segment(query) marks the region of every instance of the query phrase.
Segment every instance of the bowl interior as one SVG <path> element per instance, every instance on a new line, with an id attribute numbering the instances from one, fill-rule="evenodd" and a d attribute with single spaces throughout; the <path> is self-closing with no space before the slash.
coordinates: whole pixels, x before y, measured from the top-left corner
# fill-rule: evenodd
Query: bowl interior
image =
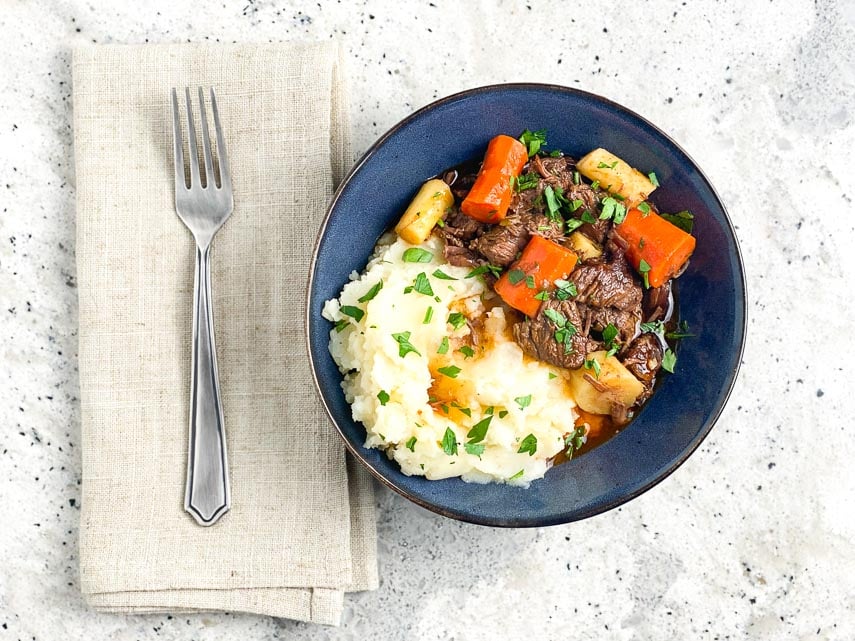
<path id="1" fill-rule="evenodd" d="M 738 246 L 728 216 L 709 182 L 690 158 L 660 130 L 633 113 L 600 97 L 566 88 L 542 85 L 499 85 L 469 91 L 441 100 L 413 114 L 381 138 L 362 158 L 339 189 L 320 232 L 309 288 L 308 307 L 308 339 L 314 374 L 325 407 L 353 453 L 383 482 L 421 505 L 445 515 L 477 523 L 502 526 L 539 526 L 581 519 L 615 507 L 655 485 L 673 471 L 694 451 L 713 425 L 731 390 L 740 361 L 745 328 L 744 278 Z M 679 282 L 680 314 L 695 335 L 680 344 L 675 375 L 667 375 L 637 418 L 617 436 L 572 462 L 553 469 L 526 489 L 497 484 L 477 485 L 454 479 L 432 481 L 406 475 L 380 451 L 363 449 L 364 427 L 354 421 L 340 385 L 342 378 L 328 350 L 330 324 L 320 316 L 324 301 L 337 296 L 352 270 L 362 271 L 379 236 L 398 218 L 421 183 L 449 166 L 480 156 L 490 138 L 500 133 L 517 135 L 524 129 L 547 129 L 548 149 L 558 148 L 577 158 L 596 147 L 604 147 L 645 171 L 655 171 L 661 185 L 650 198 L 663 211 L 691 210 L 695 215 L 696 250 L 689 267 Z"/>

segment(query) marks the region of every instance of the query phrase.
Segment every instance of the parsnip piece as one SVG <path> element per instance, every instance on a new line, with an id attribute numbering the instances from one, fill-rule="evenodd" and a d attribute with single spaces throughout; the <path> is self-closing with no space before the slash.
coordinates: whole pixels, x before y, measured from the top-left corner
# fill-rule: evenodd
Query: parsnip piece
<path id="1" fill-rule="evenodd" d="M 569 385 L 578 406 L 584 411 L 596 414 L 609 414 L 612 403 L 620 403 L 628 406 L 632 405 L 644 389 L 643 384 L 614 356 L 606 357 L 607 351 L 598 351 L 587 354 L 586 360 L 596 360 L 600 369 L 599 378 L 596 374 L 596 368 L 583 367 L 570 372 Z M 586 379 L 586 375 L 595 380 L 593 384 Z"/>
<path id="2" fill-rule="evenodd" d="M 634 206 L 646 199 L 655 188 L 652 182 L 643 174 L 618 157 L 604 149 L 596 148 L 577 162 L 577 170 L 588 179 L 598 181 L 602 187 L 625 198 L 630 206 Z"/>
<path id="3" fill-rule="evenodd" d="M 600 257 L 603 253 L 602 248 L 596 243 L 581 232 L 576 231 L 571 234 L 569 238 L 570 246 L 580 256 L 581 260 L 586 260 Z"/>
<path id="4" fill-rule="evenodd" d="M 420 244 L 428 238 L 432 230 L 447 208 L 453 205 L 454 200 L 450 189 L 446 183 L 439 179 L 433 179 L 424 183 L 406 210 L 396 226 L 395 230 L 401 238 L 412 244 Z"/>

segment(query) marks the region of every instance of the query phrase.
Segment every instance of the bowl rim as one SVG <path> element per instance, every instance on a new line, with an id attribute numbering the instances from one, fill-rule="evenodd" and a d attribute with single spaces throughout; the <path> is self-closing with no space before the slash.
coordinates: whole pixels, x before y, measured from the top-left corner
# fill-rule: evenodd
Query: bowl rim
<path id="1" fill-rule="evenodd" d="M 305 293 L 304 335 L 313 384 L 325 412 L 349 451 L 378 480 L 393 491 L 423 508 L 440 515 L 471 524 L 495 527 L 514 528 L 542 527 L 570 523 L 593 517 L 621 506 L 645 493 L 669 477 L 688 460 L 708 436 L 724 410 L 735 387 L 744 354 L 747 331 L 747 283 L 743 259 L 738 237 L 727 209 L 713 184 L 692 156 L 669 135 L 651 121 L 632 110 L 603 96 L 572 87 L 549 83 L 518 82 L 491 84 L 460 91 L 431 102 L 402 119 L 380 136 L 360 157 L 341 180 L 330 201 L 318 230 L 312 253 Z M 711 193 L 723 213 L 728 231 L 734 243 L 741 281 L 742 315 L 738 352 L 722 401 L 705 423 L 704 427 L 682 454 L 650 480 L 634 491 L 609 501 L 593 509 L 583 510 L 573 514 L 546 518 L 513 518 L 500 520 L 478 517 L 431 503 L 398 486 L 367 460 L 361 451 L 362 447 L 351 442 L 339 425 L 321 389 L 315 359 L 311 345 L 312 290 L 320 245 L 341 195 L 352 179 L 383 145 L 400 130 L 426 113 L 441 106 L 474 96 L 503 90 L 538 90 L 578 96 L 604 105 L 642 123 L 664 138 L 686 157 Z"/>

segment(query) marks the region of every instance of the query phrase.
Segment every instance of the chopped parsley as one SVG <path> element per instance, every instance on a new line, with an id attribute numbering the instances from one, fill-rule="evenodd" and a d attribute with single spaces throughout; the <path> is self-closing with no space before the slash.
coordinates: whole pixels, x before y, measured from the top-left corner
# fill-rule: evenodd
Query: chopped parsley
<path id="1" fill-rule="evenodd" d="M 541 147 L 546 145 L 546 130 L 543 129 L 532 132 L 526 128 L 518 140 L 526 146 L 529 157 L 536 155 L 540 151 Z"/>
<path id="2" fill-rule="evenodd" d="M 597 190 L 598 189 L 600 185 L 600 181 L 598 180 L 596 180 L 592 182 L 591 187 L 593 190 Z"/>
<path id="3" fill-rule="evenodd" d="M 494 276 L 498 278 L 501 274 L 502 271 L 502 267 L 494 265 L 487 263 L 479 266 L 470 271 L 465 277 L 466 278 L 481 276 L 489 272 Z"/>
<path id="4" fill-rule="evenodd" d="M 507 410 L 500 410 L 498 414 L 499 418 L 501 419 L 506 417 L 509 413 Z"/>
<path id="5" fill-rule="evenodd" d="M 694 337 L 694 334 L 688 333 L 689 328 L 688 321 L 682 320 L 676 330 L 666 333 L 665 337 L 669 339 L 680 339 L 690 337 Z"/>
<path id="6" fill-rule="evenodd" d="M 535 280 L 533 275 L 529 274 L 530 275 L 527 275 L 525 280 L 527 288 L 531 289 L 535 289 L 536 285 Z"/>
<path id="7" fill-rule="evenodd" d="M 426 310 L 423 320 L 423 324 L 428 324 L 431 322 L 433 315 L 433 307 L 429 306 Z"/>
<path id="8" fill-rule="evenodd" d="M 364 316 L 364 311 L 358 307 L 346 305 L 340 308 L 341 313 L 352 318 L 358 323 Z"/>
<path id="9" fill-rule="evenodd" d="M 404 288 L 404 294 L 408 294 L 415 290 L 419 293 L 430 296 L 434 296 L 434 293 L 425 273 L 421 272 L 415 279 L 413 284 Z"/>
<path id="10" fill-rule="evenodd" d="M 560 209 L 560 204 L 556 195 L 556 192 L 552 186 L 547 186 L 543 192 L 547 207 L 547 214 L 549 219 L 553 222 L 561 222 Z"/>
<path id="11" fill-rule="evenodd" d="M 340 319 L 340 320 L 336 322 L 334 328 L 337 333 L 339 333 L 349 326 L 349 322 L 345 319 Z"/>
<path id="12" fill-rule="evenodd" d="M 677 361 L 677 357 L 675 353 L 669 348 L 667 348 L 663 356 L 662 363 L 662 369 L 671 373 L 674 373 L 674 368 Z"/>
<path id="13" fill-rule="evenodd" d="M 602 161 L 598 163 L 598 168 L 604 168 L 613 169 L 617 166 L 618 162 L 617 160 L 610 164 L 603 162 Z"/>
<path id="14" fill-rule="evenodd" d="M 581 214 L 581 220 L 583 223 L 596 224 L 597 220 L 591 215 L 591 213 L 586 210 Z"/>
<path id="15" fill-rule="evenodd" d="M 417 441 L 417 439 L 414 435 L 407 440 L 405 447 L 411 451 L 412 452 L 414 452 L 414 448 Z"/>
<path id="16" fill-rule="evenodd" d="M 581 179 L 580 175 L 578 171 L 574 171 L 573 174 L 572 180 L 575 185 L 579 185 L 581 183 Z"/>
<path id="17" fill-rule="evenodd" d="M 686 232 L 691 234 L 693 229 L 693 222 L 694 217 L 692 213 L 686 210 L 673 214 L 669 214 L 665 213 L 661 214 L 661 217 Z"/>
<path id="18" fill-rule="evenodd" d="M 390 399 L 390 396 L 384 389 L 377 393 L 377 397 L 381 405 L 381 406 L 385 406 Z"/>
<path id="19" fill-rule="evenodd" d="M 478 443 L 484 440 L 491 421 L 493 417 L 491 414 L 474 425 L 472 427 L 467 434 L 467 438 L 469 439 L 469 443 Z"/>
<path id="20" fill-rule="evenodd" d="M 602 220 L 606 220 L 613 219 L 616 224 L 620 224 L 626 218 L 626 207 L 620 203 L 612 196 L 608 196 L 602 200 L 602 211 L 599 217 Z"/>
<path id="21" fill-rule="evenodd" d="M 603 340 L 607 349 L 610 350 L 614 348 L 614 342 L 618 334 L 618 329 L 614 324 L 610 323 L 603 329 L 602 336 Z"/>
<path id="22" fill-rule="evenodd" d="M 553 372 L 549 372 L 548 377 L 549 380 L 553 380 L 553 379 L 557 378 L 557 374 L 556 374 Z"/>
<path id="23" fill-rule="evenodd" d="M 521 192 L 536 187 L 539 181 L 539 177 L 537 173 L 529 172 L 518 177 L 515 182 L 515 187 L 516 191 Z"/>
<path id="24" fill-rule="evenodd" d="M 483 453 L 485 449 L 485 445 L 466 442 L 464 445 L 465 452 L 469 454 L 480 457 Z"/>
<path id="25" fill-rule="evenodd" d="M 574 212 L 584 205 L 584 201 L 580 199 L 575 199 L 570 201 L 568 206 L 571 212 Z"/>
<path id="26" fill-rule="evenodd" d="M 649 273 L 652 267 L 643 259 L 641 259 L 639 264 L 638 271 L 642 276 L 645 288 L 650 288 L 649 277 Z"/>
<path id="27" fill-rule="evenodd" d="M 493 415 L 495 410 L 494 406 L 489 406 L 484 410 L 484 414 L 487 415 Z"/>
<path id="28" fill-rule="evenodd" d="M 520 469 L 518 472 L 511 476 L 508 480 L 514 480 L 523 476 L 524 474 L 524 469 Z"/>
<path id="29" fill-rule="evenodd" d="M 437 350 L 437 354 L 446 354 L 449 349 L 449 342 L 448 337 L 443 337 L 443 338 Z"/>
<path id="30" fill-rule="evenodd" d="M 553 282 L 557 288 L 555 294 L 556 300 L 566 300 L 571 297 L 575 297 L 579 294 L 575 283 L 562 279 L 558 279 Z"/>
<path id="31" fill-rule="evenodd" d="M 530 406 L 532 398 L 532 394 L 527 394 L 529 395 L 517 397 L 513 400 L 517 403 L 521 410 L 523 410 L 529 406 Z"/>
<path id="32" fill-rule="evenodd" d="M 433 253 L 419 247 L 411 247 L 404 251 L 402 257 L 404 262 L 419 263 L 430 263 L 434 256 Z"/>
<path id="33" fill-rule="evenodd" d="M 596 359 L 587 359 L 584 363 L 584 368 L 593 370 L 597 379 L 599 379 L 600 374 L 601 370 L 601 367 L 599 363 Z"/>
<path id="34" fill-rule="evenodd" d="M 379 281 L 366 292 L 363 296 L 358 299 L 358 303 L 359 302 L 363 303 L 372 300 L 383 287 L 383 281 Z"/>
<path id="35" fill-rule="evenodd" d="M 471 358 L 474 356 L 475 352 L 470 346 L 466 345 L 465 345 L 461 347 L 457 350 L 464 354 L 465 358 Z"/>
<path id="36" fill-rule="evenodd" d="M 527 453 L 531 456 L 533 456 L 537 449 L 537 438 L 532 434 L 528 434 L 522 441 L 518 450 L 517 453 Z"/>
<path id="37" fill-rule="evenodd" d="M 650 332 L 660 334 L 664 334 L 664 323 L 660 320 L 655 321 L 640 323 L 640 328 L 642 332 Z"/>
<path id="38" fill-rule="evenodd" d="M 559 327 L 564 327 L 566 323 L 566 318 L 559 312 L 553 309 L 549 308 L 544 311 L 544 315 L 548 318 Z"/>
<path id="39" fill-rule="evenodd" d="M 542 313 L 555 324 L 557 328 L 554 334 L 555 341 L 564 346 L 565 354 L 569 354 L 572 350 L 572 338 L 577 332 L 577 328 L 571 323 L 560 313 L 552 309 L 547 309 Z"/>
<path id="40" fill-rule="evenodd" d="M 571 218 L 565 222 L 567 230 L 567 233 L 574 231 L 584 224 L 584 221 L 579 219 Z"/>
<path id="41" fill-rule="evenodd" d="M 656 172 L 651 172 L 647 175 L 650 181 L 654 186 L 655 187 L 659 187 L 660 185 L 658 178 L 655 173 Z"/>
<path id="42" fill-rule="evenodd" d="M 537 300 L 544 301 L 549 300 L 550 296 L 550 295 L 549 291 L 544 289 L 537 293 L 534 297 Z"/>
<path id="43" fill-rule="evenodd" d="M 647 217 L 651 212 L 651 208 L 647 202 L 641 202 L 637 207 L 642 214 L 642 218 Z"/>
<path id="44" fill-rule="evenodd" d="M 573 455 L 580 450 L 587 441 L 586 431 L 584 426 L 578 426 L 570 433 L 565 436 L 564 439 L 565 450 L 564 455 L 568 460 L 572 459 Z"/>
<path id="45" fill-rule="evenodd" d="M 433 272 L 432 276 L 438 279 L 445 280 L 458 280 L 458 279 L 447 274 L 440 269 L 438 269 Z"/>
<path id="46" fill-rule="evenodd" d="M 438 368 L 438 372 L 449 378 L 457 378 L 457 377 L 461 370 L 460 368 L 454 365 Z"/>
<path id="47" fill-rule="evenodd" d="M 457 455 L 458 451 L 458 445 L 454 431 L 449 427 L 447 427 L 442 440 L 442 448 L 445 454 L 450 455 Z"/>
<path id="48" fill-rule="evenodd" d="M 403 358 L 409 353 L 414 353 L 417 355 L 421 355 L 419 351 L 410 343 L 409 339 L 411 335 L 410 330 L 405 332 L 397 333 L 393 333 L 392 336 L 398 343 L 399 347 L 399 356 Z"/>
<path id="49" fill-rule="evenodd" d="M 455 330 L 459 329 L 466 324 L 466 317 L 462 313 L 458 312 L 453 312 L 448 316 L 447 323 L 452 325 Z"/>
<path id="50" fill-rule="evenodd" d="M 516 285 L 525 279 L 526 275 L 524 271 L 520 269 L 516 268 L 508 271 L 508 280 L 512 285 Z"/>

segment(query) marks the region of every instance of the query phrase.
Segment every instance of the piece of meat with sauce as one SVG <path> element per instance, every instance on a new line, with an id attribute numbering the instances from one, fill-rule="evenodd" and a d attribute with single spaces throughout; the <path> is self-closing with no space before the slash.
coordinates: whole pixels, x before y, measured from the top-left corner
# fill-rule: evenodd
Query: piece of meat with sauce
<path id="1" fill-rule="evenodd" d="M 512 263 L 527 244 L 533 235 L 539 235 L 552 240 L 556 240 L 562 237 L 562 231 L 558 225 L 550 221 L 548 217 L 541 213 L 533 211 L 509 215 L 501 222 L 472 242 L 471 247 L 483 255 L 490 263 L 504 267 Z"/>
<path id="2" fill-rule="evenodd" d="M 590 261 L 577 267 L 573 272 L 570 279 L 575 283 L 578 291 L 576 301 L 596 307 L 612 307 L 640 315 L 640 308 L 642 297 L 642 288 L 633 275 L 622 253 L 616 252 L 609 261 Z"/>
<path id="3" fill-rule="evenodd" d="M 588 315 L 587 324 L 590 330 L 601 332 L 610 324 L 614 325 L 617 329 L 619 342 L 625 345 L 636 335 L 640 318 L 638 314 L 630 311 L 622 310 L 613 307 L 599 308 L 579 304 L 582 316 Z"/>
<path id="4" fill-rule="evenodd" d="M 536 317 L 515 324 L 512 329 L 514 339 L 524 352 L 535 359 L 560 367 L 570 369 L 577 369 L 582 366 L 587 354 L 601 348 L 601 344 L 582 333 L 582 320 L 577 304 L 571 300 L 562 301 L 550 300 L 542 304 Z M 577 332 L 571 337 L 570 350 L 556 340 L 555 334 L 559 327 L 545 313 L 547 309 L 552 310 L 563 317 L 568 324 L 572 324 Z"/>
<path id="5" fill-rule="evenodd" d="M 640 335 L 633 340 L 625 351 L 622 360 L 625 367 L 640 381 L 644 384 L 644 391 L 636 401 L 636 405 L 642 404 L 652 394 L 655 378 L 662 364 L 663 350 L 659 339 L 655 334 L 648 332 Z"/>

